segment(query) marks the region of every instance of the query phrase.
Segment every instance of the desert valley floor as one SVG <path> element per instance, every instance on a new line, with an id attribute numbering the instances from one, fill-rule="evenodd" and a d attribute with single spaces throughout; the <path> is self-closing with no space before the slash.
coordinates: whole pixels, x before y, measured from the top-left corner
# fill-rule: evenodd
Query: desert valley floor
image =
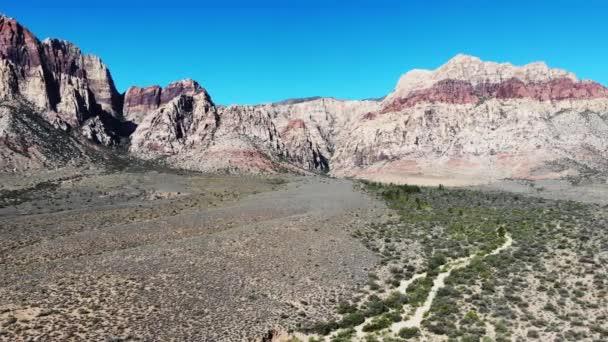
<path id="1" fill-rule="evenodd" d="M 434 340 L 577 340 L 600 341 L 608 338 L 607 208 L 605 203 L 584 203 L 540 198 L 534 195 L 553 196 L 551 191 L 519 183 L 520 194 L 499 191 L 496 186 L 476 189 L 384 185 L 316 176 L 277 175 L 272 177 L 203 174 L 165 169 L 102 170 L 70 168 L 19 176 L 2 175 L 0 203 L 0 341 L 232 341 L 363 340 L 367 341 Z M 583 199 L 607 198 L 596 192 L 606 188 L 582 186 L 568 190 Z M 417 310 L 423 320 L 414 326 L 404 327 Z M 438 276 L 449 270 L 443 286 L 432 289 Z M 433 291 L 435 296 L 424 313 L 422 308 Z M 467 264 L 453 266 L 459 258 L 468 258 Z"/>
<path id="2" fill-rule="evenodd" d="M 0 230 L 0 340 L 12 341 L 37 336 L 45 340 L 79 339 L 84 340 L 122 339 L 165 340 L 238 340 L 263 335 L 278 322 L 296 322 L 300 317 L 328 316 L 333 304 L 367 280 L 367 274 L 378 258 L 349 235 L 349 230 L 364 226 L 381 214 L 382 205 L 355 189 L 350 182 L 317 177 L 291 177 L 273 178 L 218 176 L 170 172 L 137 172 L 98 174 L 92 172 L 88 175 L 51 175 L 36 187 L 27 182 L 3 191 Z"/>

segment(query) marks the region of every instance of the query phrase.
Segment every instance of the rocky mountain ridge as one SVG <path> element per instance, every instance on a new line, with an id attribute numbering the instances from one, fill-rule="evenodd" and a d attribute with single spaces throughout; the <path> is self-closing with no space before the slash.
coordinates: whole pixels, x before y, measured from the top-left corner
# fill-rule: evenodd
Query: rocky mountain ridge
<path id="1" fill-rule="evenodd" d="M 208 92 L 194 80 L 181 80 L 166 86 L 131 87 L 123 95 L 117 92 L 108 69 L 98 57 L 83 54 L 74 44 L 54 39 L 40 41 L 12 18 L 0 17 L 0 100 L 5 101 L 24 101 L 36 109 L 38 116 L 61 134 L 81 136 L 104 146 L 126 145 L 133 156 L 149 160 L 162 160 L 171 165 L 192 170 L 269 173 L 287 170 L 302 170 L 389 181 L 426 183 L 469 184 L 505 178 L 551 178 L 606 172 L 608 167 L 608 88 L 591 81 L 580 81 L 571 73 L 539 63 L 517 66 L 482 61 L 476 57 L 458 55 L 436 70 L 411 70 L 400 79 L 394 91 L 382 100 L 345 101 L 329 98 L 292 99 L 278 103 L 246 106 L 216 106 Z M 4 170 L 19 170 L 51 164 L 25 160 L 51 160 L 53 146 L 40 150 L 43 156 L 29 155 L 27 145 L 38 146 L 46 142 L 25 140 L 21 149 L 5 156 Z M 7 136 L 15 136 L 15 128 L 7 123 L 19 113 L 7 109 L 0 113 L 0 142 L 8 149 Z"/>

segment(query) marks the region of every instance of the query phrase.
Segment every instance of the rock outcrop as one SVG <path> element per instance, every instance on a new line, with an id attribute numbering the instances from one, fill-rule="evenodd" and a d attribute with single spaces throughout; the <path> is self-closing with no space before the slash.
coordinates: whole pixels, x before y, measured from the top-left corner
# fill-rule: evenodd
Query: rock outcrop
<path id="1" fill-rule="evenodd" d="M 59 166 L 88 159 L 84 147 L 78 142 L 81 135 L 105 146 L 114 145 L 125 139 L 133 130 L 133 126 L 122 121 L 122 95 L 117 92 L 108 68 L 97 56 L 83 54 L 75 45 L 65 41 L 54 39 L 40 40 L 14 19 L 0 15 L 0 102 L 8 107 L 3 108 L 4 129 L 0 134 L 3 161 L 0 170 L 20 171 L 24 169 Z M 17 146 L 28 146 L 24 150 Z M 17 139 L 18 134 L 24 135 Z"/>
<path id="2" fill-rule="evenodd" d="M 182 95 L 191 96 L 206 92 L 196 81 L 188 79 L 169 84 L 165 89 L 157 85 L 146 87 L 140 87 L 134 86 L 129 88 L 125 94 L 124 101 L 124 117 L 128 120 L 137 124 L 141 122 L 144 116 L 149 113 L 168 103 L 177 97 Z"/>
<path id="3" fill-rule="evenodd" d="M 173 156 L 188 148 L 205 148 L 211 141 L 217 125 L 217 110 L 208 94 L 203 90 L 195 94 L 183 94 L 176 97 L 146 115 L 141 121 L 131 139 L 130 151 L 145 159 L 152 159 Z"/>
<path id="4" fill-rule="evenodd" d="M 214 107 L 206 93 L 193 96 L 183 94 L 180 98 L 192 99 L 194 106 L 198 105 L 205 110 L 181 110 L 174 101 L 160 105 L 159 109 L 145 115 L 132 137 L 131 152 L 143 158 L 158 157 L 162 156 L 174 165 L 191 169 L 206 171 L 246 171 L 270 173 L 292 168 L 321 172 L 326 172 L 330 170 L 329 160 L 335 148 L 337 132 L 335 128 L 357 120 L 363 113 L 379 109 L 379 103 L 374 101 L 346 101 L 324 98 L 250 106 Z M 168 123 L 178 123 L 184 120 L 205 123 L 188 129 L 176 129 Z M 170 132 L 183 132 L 179 135 Z"/>

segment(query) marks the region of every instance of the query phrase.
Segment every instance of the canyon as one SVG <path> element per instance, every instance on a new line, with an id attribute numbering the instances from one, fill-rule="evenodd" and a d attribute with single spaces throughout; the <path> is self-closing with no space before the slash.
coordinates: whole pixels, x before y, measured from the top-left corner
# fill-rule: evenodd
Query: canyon
<path id="1" fill-rule="evenodd" d="M 457 55 L 436 70 L 413 70 L 402 76 L 394 90 L 383 99 L 355 101 L 330 98 L 311 98 L 256 105 L 216 105 L 207 91 L 196 81 L 187 78 L 165 86 L 130 87 L 123 95 L 116 88 L 108 68 L 98 57 L 84 54 L 70 42 L 54 39 L 41 40 L 14 19 L 2 15 L 0 19 L 0 97 L 3 101 L 0 131 L 0 170 L 12 172 L 59 167 L 99 159 L 90 155 L 127 150 L 133 158 L 163 162 L 172 167 L 205 172 L 252 173 L 309 172 L 382 181 L 426 184 L 465 185 L 481 184 L 504 179 L 549 179 L 597 176 L 603 178 L 608 167 L 608 89 L 596 82 L 579 80 L 571 73 L 539 62 L 521 66 L 483 61 L 473 56 Z M 52 141 L 43 137 L 51 135 L 58 138 Z"/>

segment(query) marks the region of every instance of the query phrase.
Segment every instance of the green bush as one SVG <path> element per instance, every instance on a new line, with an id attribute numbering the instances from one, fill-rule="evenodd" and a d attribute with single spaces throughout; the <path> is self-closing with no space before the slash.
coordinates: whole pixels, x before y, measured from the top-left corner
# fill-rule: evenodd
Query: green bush
<path id="1" fill-rule="evenodd" d="M 369 297 L 368 302 L 365 303 L 364 311 L 364 315 L 367 317 L 377 316 L 383 313 L 388 311 L 387 307 L 384 303 L 378 296 L 373 295 Z"/>
<path id="2" fill-rule="evenodd" d="M 352 340 L 352 336 L 355 334 L 355 330 L 352 328 L 338 332 L 335 336 L 332 337 L 330 341 L 333 342 L 349 342 Z"/>
<path id="3" fill-rule="evenodd" d="M 393 291 L 384 301 L 385 305 L 388 307 L 395 309 L 400 309 L 404 306 L 403 305 L 407 303 L 407 296 L 404 294 L 398 291 Z"/>
<path id="4" fill-rule="evenodd" d="M 349 313 L 345 315 L 342 319 L 339 324 L 341 328 L 348 328 L 360 325 L 361 324 L 365 321 L 365 317 L 362 313 L 358 312 L 353 312 L 355 313 Z"/>
<path id="5" fill-rule="evenodd" d="M 402 320 L 401 313 L 400 311 L 392 311 L 388 313 L 385 313 L 384 316 L 389 319 L 393 322 L 398 322 Z"/>
<path id="6" fill-rule="evenodd" d="M 419 334 L 420 333 L 418 328 L 414 327 L 403 327 L 398 333 L 398 334 L 401 338 L 408 339 L 418 336 Z"/>
<path id="7" fill-rule="evenodd" d="M 433 283 L 433 279 L 426 277 L 417 279 L 407 287 L 407 302 L 414 306 L 418 306 L 422 304 L 426 299 L 429 293 Z"/>
<path id="8" fill-rule="evenodd" d="M 308 329 L 306 329 L 310 332 L 316 333 L 324 336 L 329 334 L 333 331 L 339 328 L 339 326 L 337 322 L 333 321 L 330 321 L 326 322 L 318 322 L 314 324 Z"/>
<path id="9" fill-rule="evenodd" d="M 338 304 L 337 311 L 338 313 L 344 315 L 342 314 L 352 313 L 357 311 L 357 306 L 355 305 L 350 304 L 346 302 L 342 302 Z"/>
<path id="10" fill-rule="evenodd" d="M 384 329 L 388 327 L 392 324 L 392 320 L 385 316 L 381 316 L 375 318 L 370 322 L 363 326 L 362 330 L 365 332 L 371 332 L 380 330 Z"/>

